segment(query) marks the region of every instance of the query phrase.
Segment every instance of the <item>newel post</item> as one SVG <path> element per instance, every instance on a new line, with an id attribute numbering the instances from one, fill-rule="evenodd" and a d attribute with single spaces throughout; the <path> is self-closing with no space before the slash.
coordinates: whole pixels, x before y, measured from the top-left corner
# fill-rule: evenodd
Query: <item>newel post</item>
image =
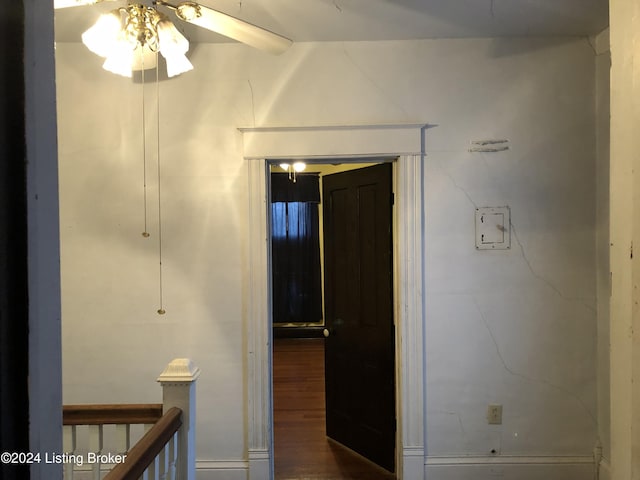
<path id="1" fill-rule="evenodd" d="M 163 412 L 173 407 L 179 407 L 182 411 L 182 426 L 178 434 L 179 450 L 180 454 L 177 467 L 177 479 L 182 480 L 195 480 L 195 436 L 196 380 L 200 373 L 200 369 L 189 359 L 184 358 L 172 360 L 157 379 L 163 389 Z"/>

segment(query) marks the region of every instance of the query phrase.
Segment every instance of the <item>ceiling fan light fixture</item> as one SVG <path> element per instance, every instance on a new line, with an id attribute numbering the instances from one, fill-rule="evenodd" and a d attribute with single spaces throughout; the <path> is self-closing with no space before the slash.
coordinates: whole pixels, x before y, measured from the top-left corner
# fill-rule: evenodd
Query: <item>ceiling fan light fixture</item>
<path id="1" fill-rule="evenodd" d="M 132 77 L 132 70 L 141 70 L 155 67 L 157 63 L 157 53 L 160 52 L 166 60 L 168 77 L 172 77 L 193 69 L 192 65 L 185 55 L 189 48 L 189 42 L 166 16 L 153 8 L 137 4 L 132 4 L 100 16 L 97 22 L 82 35 L 83 43 L 94 53 L 107 59 L 102 67 L 113 73 L 128 77 Z"/>
<path id="2" fill-rule="evenodd" d="M 93 52 L 107 59 L 104 66 L 110 71 L 127 76 L 132 74 L 124 64 L 129 61 L 131 69 L 142 70 L 155 67 L 157 63 L 157 52 L 161 53 L 167 61 L 167 74 L 171 77 L 190 70 L 194 68 L 186 56 L 190 43 L 178 30 L 166 15 L 156 9 L 158 5 L 174 10 L 178 18 L 254 47 L 275 54 L 280 54 L 292 44 L 291 40 L 275 33 L 221 12 L 191 1 L 181 2 L 176 6 L 164 0 L 150 0 L 151 6 L 138 3 L 130 3 L 107 14 L 101 15 L 97 22 L 82 35 L 83 43 Z M 115 0 L 54 0 L 55 9 L 96 3 Z M 125 53 L 125 44 L 129 50 Z"/>

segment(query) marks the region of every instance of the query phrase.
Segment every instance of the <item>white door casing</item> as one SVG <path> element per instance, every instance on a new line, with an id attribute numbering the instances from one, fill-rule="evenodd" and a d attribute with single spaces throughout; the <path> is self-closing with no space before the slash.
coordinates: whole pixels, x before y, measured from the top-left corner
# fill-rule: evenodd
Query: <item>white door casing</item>
<path id="1" fill-rule="evenodd" d="M 246 333 L 247 371 L 248 466 L 250 480 L 273 480 L 273 429 L 271 331 L 271 289 L 268 211 L 268 159 L 315 159 L 330 160 L 397 156 L 395 181 L 394 240 L 396 340 L 396 368 L 397 448 L 396 467 L 398 479 L 422 479 L 424 474 L 424 265 L 424 161 L 426 124 L 255 128 L 241 128 L 245 158 L 248 170 L 249 218 L 249 271 Z"/>

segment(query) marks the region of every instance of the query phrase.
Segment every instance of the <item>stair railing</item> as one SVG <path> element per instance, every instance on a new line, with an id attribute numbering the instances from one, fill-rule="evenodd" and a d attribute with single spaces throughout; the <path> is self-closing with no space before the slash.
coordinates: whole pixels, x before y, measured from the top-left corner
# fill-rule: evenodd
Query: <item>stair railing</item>
<path id="1" fill-rule="evenodd" d="M 66 405 L 63 409 L 63 438 L 64 454 L 54 456 L 51 461 L 64 464 L 64 480 L 135 480 L 142 478 L 153 480 L 195 480 L 195 382 L 201 371 L 188 359 L 174 359 L 157 379 L 163 389 L 163 404 L 77 405 Z"/>

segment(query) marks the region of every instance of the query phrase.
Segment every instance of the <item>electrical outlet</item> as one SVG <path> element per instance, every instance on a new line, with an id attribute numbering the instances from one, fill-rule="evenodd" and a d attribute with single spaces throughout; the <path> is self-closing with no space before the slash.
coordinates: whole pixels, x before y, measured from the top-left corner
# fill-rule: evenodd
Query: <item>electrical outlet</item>
<path id="1" fill-rule="evenodd" d="M 498 404 L 490 404 L 488 407 L 487 416 L 488 424 L 494 425 L 498 425 L 502 424 L 502 405 Z"/>

